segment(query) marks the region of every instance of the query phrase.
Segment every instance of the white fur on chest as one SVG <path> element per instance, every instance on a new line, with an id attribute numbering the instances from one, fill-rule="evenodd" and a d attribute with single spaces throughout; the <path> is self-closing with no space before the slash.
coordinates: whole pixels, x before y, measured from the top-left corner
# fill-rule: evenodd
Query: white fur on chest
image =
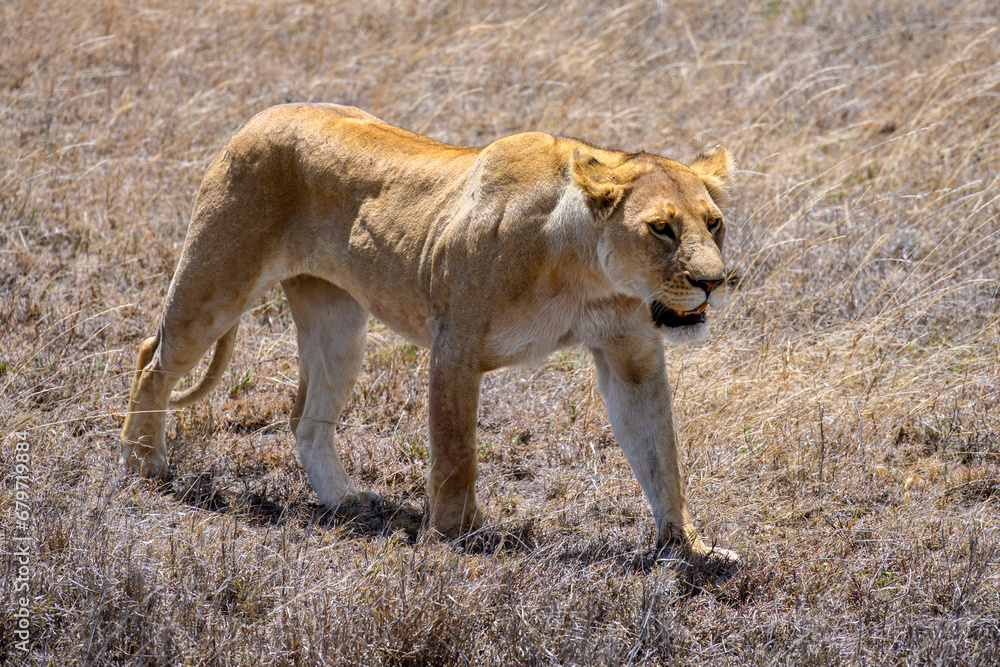
<path id="1" fill-rule="evenodd" d="M 544 238 L 550 258 L 574 256 L 574 275 L 567 275 L 565 285 L 556 291 L 542 283 L 532 299 L 515 305 L 493 321 L 486 338 L 487 351 L 503 365 L 534 365 L 542 362 L 555 351 L 578 342 L 581 320 L 586 317 L 587 303 L 613 290 L 603 276 L 594 279 L 598 272 L 596 251 L 598 234 L 582 194 L 577 188 L 567 188 L 543 224 Z"/>
<path id="2" fill-rule="evenodd" d="M 486 347 L 491 356 L 504 366 L 515 365 L 535 365 L 540 363 L 556 350 L 578 342 L 575 325 L 579 315 L 579 305 L 572 299 L 558 297 L 532 308 L 528 308 L 518 313 L 513 313 L 493 324 L 486 338 Z"/>

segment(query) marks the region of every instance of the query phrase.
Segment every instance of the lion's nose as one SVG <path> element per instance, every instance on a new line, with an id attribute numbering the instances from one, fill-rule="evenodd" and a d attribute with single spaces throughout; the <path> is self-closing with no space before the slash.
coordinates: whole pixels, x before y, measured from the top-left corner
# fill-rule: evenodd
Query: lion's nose
<path id="1" fill-rule="evenodd" d="M 712 291 L 724 282 L 724 278 L 697 279 L 688 274 L 686 274 L 687 279 L 693 286 L 701 288 L 705 292 L 706 298 L 710 295 Z"/>

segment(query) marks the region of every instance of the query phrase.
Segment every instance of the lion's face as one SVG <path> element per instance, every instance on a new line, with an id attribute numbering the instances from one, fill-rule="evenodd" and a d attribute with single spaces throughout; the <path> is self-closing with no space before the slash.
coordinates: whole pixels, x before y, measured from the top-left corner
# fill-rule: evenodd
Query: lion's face
<path id="1" fill-rule="evenodd" d="M 599 251 L 605 271 L 618 287 L 641 299 L 649 310 L 649 316 L 671 342 L 682 343 L 703 339 L 709 334 L 705 311 L 708 306 L 719 307 L 725 290 L 727 271 L 721 254 L 725 233 L 725 222 L 718 204 L 725 200 L 725 182 L 732 168 L 730 160 L 724 149 L 719 148 L 697 160 L 691 167 L 657 157 L 641 154 L 615 167 L 574 164 L 575 176 L 588 175 L 592 183 L 605 185 L 594 211 L 605 214 Z M 593 198 L 594 188 L 581 183 L 586 193 Z"/>

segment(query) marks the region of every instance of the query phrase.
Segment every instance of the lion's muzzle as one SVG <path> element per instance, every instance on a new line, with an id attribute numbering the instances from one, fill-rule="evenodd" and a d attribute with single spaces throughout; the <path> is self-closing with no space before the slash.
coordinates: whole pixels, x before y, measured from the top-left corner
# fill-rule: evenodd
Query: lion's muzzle
<path id="1" fill-rule="evenodd" d="M 690 311 L 680 312 L 674 310 L 668 307 L 659 301 L 653 301 L 651 305 L 651 319 L 656 326 L 661 326 L 673 328 L 685 326 L 690 326 L 706 322 L 704 312 L 708 305 L 707 301 L 703 303 L 695 309 Z"/>

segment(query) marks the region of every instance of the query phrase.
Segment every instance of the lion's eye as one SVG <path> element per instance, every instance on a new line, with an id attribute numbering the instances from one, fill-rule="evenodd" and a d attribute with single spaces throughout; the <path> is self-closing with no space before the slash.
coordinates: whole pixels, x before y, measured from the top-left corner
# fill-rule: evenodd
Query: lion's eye
<path id="1" fill-rule="evenodd" d="M 649 223 L 649 225 L 654 234 L 663 238 L 673 240 L 677 239 L 670 224 L 663 220 L 658 220 Z"/>
<path id="2" fill-rule="evenodd" d="M 718 230 L 722 223 L 722 218 L 716 218 L 708 222 L 708 230 L 713 233 Z"/>

